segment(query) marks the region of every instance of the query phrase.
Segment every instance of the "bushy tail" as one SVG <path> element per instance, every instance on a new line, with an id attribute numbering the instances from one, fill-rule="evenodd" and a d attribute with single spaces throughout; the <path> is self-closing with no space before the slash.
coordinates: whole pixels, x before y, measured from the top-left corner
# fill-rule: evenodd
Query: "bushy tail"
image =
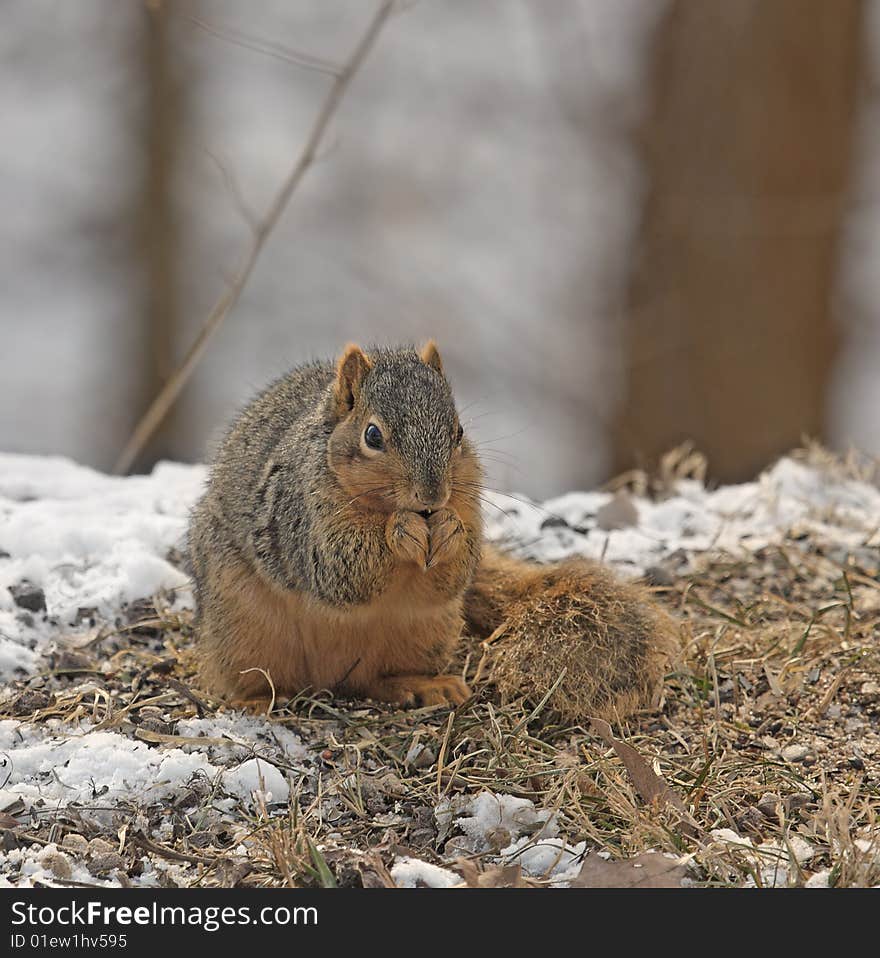
<path id="1" fill-rule="evenodd" d="M 606 567 L 586 559 L 573 559 L 545 566 L 520 560 L 486 546 L 473 582 L 465 597 L 464 614 L 470 634 L 489 640 L 492 653 L 491 678 L 506 699 L 522 695 L 535 702 L 548 696 L 547 704 L 568 720 L 581 722 L 593 716 L 619 720 L 636 709 L 654 706 L 659 700 L 663 677 L 676 647 L 677 626 L 644 587 L 617 579 Z"/>
<path id="2" fill-rule="evenodd" d="M 472 583 L 465 597 L 464 613 L 468 630 L 473 635 L 483 639 L 487 638 L 502 625 L 513 602 L 520 599 L 536 584 L 541 573 L 547 572 L 547 568 L 512 557 L 491 546 L 484 545 L 479 563 Z"/>

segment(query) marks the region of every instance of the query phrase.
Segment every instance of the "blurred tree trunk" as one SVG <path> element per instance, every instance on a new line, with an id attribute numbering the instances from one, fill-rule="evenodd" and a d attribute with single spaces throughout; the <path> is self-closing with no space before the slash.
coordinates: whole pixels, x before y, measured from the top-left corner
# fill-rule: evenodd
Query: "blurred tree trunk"
<path id="1" fill-rule="evenodd" d="M 134 372 L 131 383 L 132 428 L 158 392 L 174 366 L 174 342 L 179 323 L 178 265 L 181 246 L 174 199 L 175 171 L 182 144 L 183 87 L 173 45 L 173 23 L 171 5 L 156 0 L 143 4 L 141 13 L 140 60 L 141 84 L 144 91 L 141 115 L 142 165 L 137 256 L 141 271 L 142 293 L 138 335 L 132 338 L 136 353 L 130 367 Z M 135 463 L 133 471 L 149 470 L 157 459 L 168 455 L 169 442 L 175 427 L 173 408 L 161 427 Z"/>
<path id="2" fill-rule="evenodd" d="M 616 469 L 654 462 L 663 451 L 689 438 L 708 455 L 710 474 L 724 482 L 746 479 L 807 434 L 822 437 L 829 376 L 837 345 L 832 314 L 832 294 L 840 230 L 847 194 L 862 57 L 863 7 L 859 0 L 674 0 L 657 36 L 653 106 L 644 128 L 644 144 L 648 190 L 628 305 L 629 382 L 614 431 Z"/>

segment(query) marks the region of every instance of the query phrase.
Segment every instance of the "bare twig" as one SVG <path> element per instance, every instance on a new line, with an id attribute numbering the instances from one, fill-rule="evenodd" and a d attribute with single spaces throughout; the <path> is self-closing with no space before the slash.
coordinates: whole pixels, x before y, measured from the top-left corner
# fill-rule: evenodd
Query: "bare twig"
<path id="1" fill-rule="evenodd" d="M 294 166 L 276 194 L 265 214 L 254 227 L 251 242 L 238 269 L 214 305 L 183 361 L 168 379 L 137 425 L 114 466 L 114 473 L 119 474 L 126 472 L 168 412 L 192 374 L 209 341 L 239 299 L 265 243 L 277 224 L 291 197 L 311 165 L 328 126 L 346 90 L 368 55 L 385 23 L 394 9 L 396 0 L 383 0 L 362 37 L 347 62 L 336 77 L 317 117 L 307 140 Z"/>
<path id="2" fill-rule="evenodd" d="M 210 151 L 206 150 L 206 154 L 215 165 L 223 179 L 225 187 L 232 198 L 233 203 L 237 211 L 252 230 L 256 230 L 258 226 L 258 218 L 249 208 L 234 172 L 216 155 Z"/>
<path id="3" fill-rule="evenodd" d="M 211 23 L 192 15 L 186 15 L 187 20 L 207 33 L 223 41 L 309 69 L 336 77 L 340 76 L 342 72 L 338 66 L 324 59 L 299 51 L 291 49 L 275 42 L 251 36 L 241 31 L 226 27 L 219 27 Z"/>
<path id="4" fill-rule="evenodd" d="M 142 834 L 133 834 L 131 838 L 131 843 L 144 850 L 170 860 L 206 865 L 213 867 L 217 865 L 219 859 L 186 854 L 153 842 Z"/>

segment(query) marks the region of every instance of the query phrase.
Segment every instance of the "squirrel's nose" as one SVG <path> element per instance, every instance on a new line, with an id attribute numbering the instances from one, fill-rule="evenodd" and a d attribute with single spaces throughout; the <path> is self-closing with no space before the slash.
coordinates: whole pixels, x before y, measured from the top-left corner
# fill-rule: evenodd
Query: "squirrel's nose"
<path id="1" fill-rule="evenodd" d="M 417 507 L 415 511 L 428 514 L 445 506 L 449 500 L 450 496 L 448 488 L 444 486 L 436 491 L 420 490 L 414 493 L 414 499 Z"/>

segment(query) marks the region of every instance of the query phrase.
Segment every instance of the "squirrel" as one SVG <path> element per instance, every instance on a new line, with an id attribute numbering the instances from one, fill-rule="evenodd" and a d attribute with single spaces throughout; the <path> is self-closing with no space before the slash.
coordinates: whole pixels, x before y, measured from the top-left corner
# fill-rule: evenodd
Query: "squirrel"
<path id="1" fill-rule="evenodd" d="M 472 694 L 462 677 L 444 673 L 466 625 L 482 639 L 503 624 L 505 605 L 522 607 L 522 598 L 540 588 L 587 595 L 597 582 L 607 589 L 608 573 L 584 561 L 555 570 L 505 556 L 483 542 L 481 507 L 482 473 L 476 450 L 463 429 L 436 344 L 431 340 L 423 348 L 363 349 L 350 343 L 337 361 L 306 363 L 271 384 L 241 411 L 218 448 L 206 491 L 193 510 L 187 545 L 195 587 L 199 672 L 202 683 L 222 697 L 245 704 L 266 699 L 267 675 L 275 691 L 291 694 L 319 689 L 403 705 L 460 705 Z M 602 649 L 589 662 L 597 688 L 639 683 Z M 558 608 L 551 605 L 542 614 L 558 618 Z"/>

